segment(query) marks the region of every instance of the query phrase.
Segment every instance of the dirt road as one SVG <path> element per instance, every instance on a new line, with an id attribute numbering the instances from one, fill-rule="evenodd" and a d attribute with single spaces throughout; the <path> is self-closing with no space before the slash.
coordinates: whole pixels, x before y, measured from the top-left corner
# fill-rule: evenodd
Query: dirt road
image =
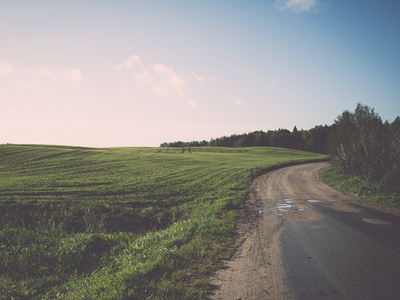
<path id="1" fill-rule="evenodd" d="M 398 210 L 385 208 L 360 199 L 344 195 L 319 182 L 318 174 L 326 163 L 313 163 L 284 168 L 271 172 L 256 179 L 253 183 L 245 212 L 239 227 L 239 235 L 237 249 L 231 260 L 227 261 L 226 268 L 220 271 L 213 282 L 217 287 L 213 299 L 400 299 L 400 214 Z"/>

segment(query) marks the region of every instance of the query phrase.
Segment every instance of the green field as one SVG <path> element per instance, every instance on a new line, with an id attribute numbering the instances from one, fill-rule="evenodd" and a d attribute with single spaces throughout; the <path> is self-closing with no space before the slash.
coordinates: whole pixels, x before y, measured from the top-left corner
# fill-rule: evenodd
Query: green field
<path id="1" fill-rule="evenodd" d="M 106 149 L 31 145 L 0 145 L 0 299 L 156 299 L 198 299 L 205 298 L 210 288 L 207 278 L 218 266 L 232 244 L 237 213 L 241 209 L 250 181 L 256 176 L 272 166 L 284 163 L 323 159 L 323 155 L 280 148 L 259 147 L 249 148 L 225 148 L 201 147 L 188 149 L 176 148 L 110 148 Z"/>

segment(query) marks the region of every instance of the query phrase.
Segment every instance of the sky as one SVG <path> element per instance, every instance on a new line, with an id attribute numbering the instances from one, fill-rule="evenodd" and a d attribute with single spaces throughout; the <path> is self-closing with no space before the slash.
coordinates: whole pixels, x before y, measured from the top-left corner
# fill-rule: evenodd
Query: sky
<path id="1" fill-rule="evenodd" d="M 1 0 L 0 5 L 0 143 L 65 145 L 95 147 L 157 147 L 164 142 L 208 140 L 228 135 L 287 128 L 309 129 L 317 125 L 330 125 L 345 110 L 353 111 L 359 102 L 374 108 L 383 120 L 393 121 L 400 113 L 400 0 L 199 0 L 64 0 Z"/>

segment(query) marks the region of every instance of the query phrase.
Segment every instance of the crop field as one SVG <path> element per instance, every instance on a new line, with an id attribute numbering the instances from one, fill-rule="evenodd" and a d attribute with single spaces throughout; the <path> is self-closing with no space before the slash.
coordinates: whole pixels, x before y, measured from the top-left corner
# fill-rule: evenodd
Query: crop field
<path id="1" fill-rule="evenodd" d="M 175 148 L 87 148 L 60 146 L 22 145 L 0 145 L 0 299 L 204 299 L 211 288 L 207 278 L 220 265 L 233 241 L 236 217 L 243 204 L 249 184 L 254 177 L 270 167 L 285 163 L 324 159 L 324 155 L 280 148 L 261 147 L 245 148 L 217 148 L 211 147 Z"/>

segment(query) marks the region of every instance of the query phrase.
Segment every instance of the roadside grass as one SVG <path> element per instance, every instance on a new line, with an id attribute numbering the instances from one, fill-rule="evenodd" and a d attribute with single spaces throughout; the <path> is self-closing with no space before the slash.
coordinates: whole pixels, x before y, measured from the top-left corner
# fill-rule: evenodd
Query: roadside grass
<path id="1" fill-rule="evenodd" d="M 387 193 L 380 191 L 378 183 L 373 181 L 365 180 L 359 177 L 347 176 L 339 173 L 333 169 L 331 165 L 329 165 L 321 172 L 320 177 L 322 181 L 333 188 L 348 194 L 359 197 L 364 198 L 383 205 L 400 208 L 400 195 L 393 193 Z"/>
<path id="2" fill-rule="evenodd" d="M 211 287 L 206 277 L 221 266 L 221 260 L 225 258 L 235 236 L 235 224 L 238 213 L 242 206 L 251 180 L 269 168 L 281 164 L 302 162 L 317 159 L 325 159 L 323 155 L 278 148 L 223 148 L 201 147 L 182 150 L 182 148 L 118 148 L 100 149 L 58 146 L 22 145 L 1 145 L 0 150 L 0 299 L 205 299 Z"/>

